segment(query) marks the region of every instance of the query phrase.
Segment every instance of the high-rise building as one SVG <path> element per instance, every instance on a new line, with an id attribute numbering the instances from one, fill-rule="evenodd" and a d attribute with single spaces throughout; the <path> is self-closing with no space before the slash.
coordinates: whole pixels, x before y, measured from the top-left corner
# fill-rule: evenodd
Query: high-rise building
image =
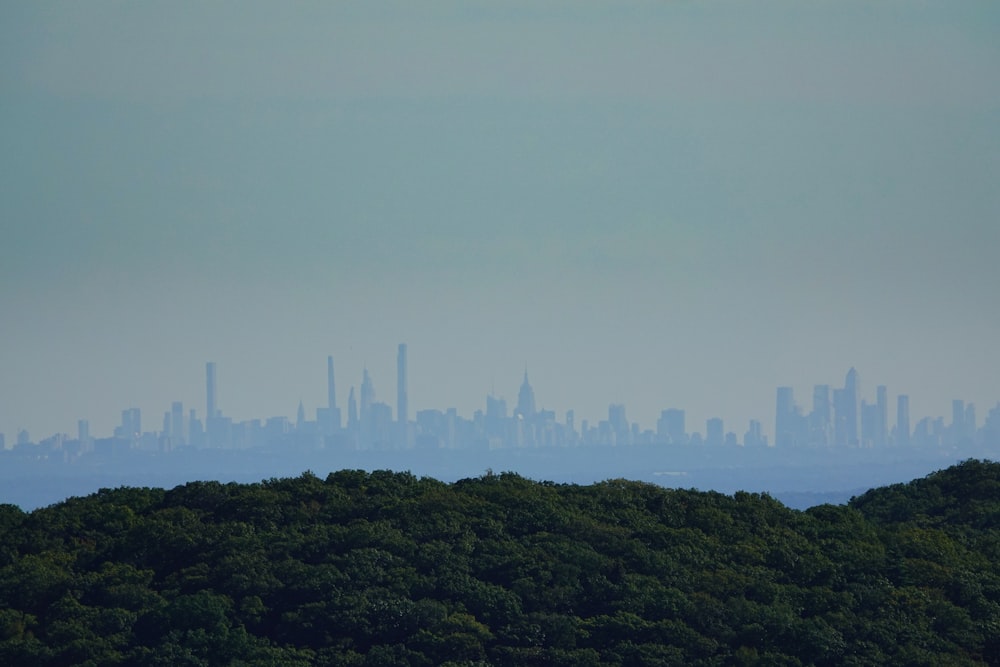
<path id="1" fill-rule="evenodd" d="M 354 387 L 352 386 L 349 391 L 348 406 L 347 427 L 351 432 L 356 434 L 359 427 L 359 420 L 356 400 L 355 395 Z"/>
<path id="2" fill-rule="evenodd" d="M 333 357 L 328 355 L 327 364 L 328 413 L 329 430 L 332 432 L 340 429 L 341 424 L 340 413 L 336 403 L 336 397 L 334 367 Z"/>
<path id="3" fill-rule="evenodd" d="M 706 433 L 705 444 L 709 446 L 721 446 L 725 443 L 724 423 L 721 418 L 711 418 L 706 421 Z"/>
<path id="4" fill-rule="evenodd" d="M 491 392 L 486 398 L 486 411 L 484 419 L 484 425 L 487 437 L 494 439 L 495 442 L 501 443 L 506 439 L 507 431 L 507 422 L 508 418 L 506 401 L 504 399 L 495 397 Z"/>
<path id="5" fill-rule="evenodd" d="M 371 406 L 375 401 L 375 390 L 372 381 L 366 366 L 363 370 L 363 377 L 360 389 L 360 423 L 363 432 L 368 421 Z"/>
<path id="6" fill-rule="evenodd" d="M 878 408 L 877 404 L 869 404 L 866 400 L 862 400 L 860 406 L 861 431 L 860 442 L 863 447 L 872 447 L 876 445 L 878 428 Z"/>
<path id="7" fill-rule="evenodd" d="M 327 438 L 332 438 L 341 431 L 341 412 L 336 403 L 336 394 L 333 356 L 328 356 L 327 361 L 327 402 L 325 406 L 316 408 L 317 426 L 321 435 Z"/>
<path id="8" fill-rule="evenodd" d="M 301 399 L 300 399 L 297 410 L 296 417 L 296 430 L 301 432 L 304 427 L 306 423 L 306 417 L 305 412 L 304 405 Z"/>
<path id="9" fill-rule="evenodd" d="M 615 444 L 622 445 L 630 443 L 631 437 L 629 424 L 626 417 L 625 406 L 622 404 L 611 404 L 609 407 L 609 413 L 608 420 L 615 438 Z"/>
<path id="10" fill-rule="evenodd" d="M 809 433 L 808 440 L 809 444 L 826 446 L 832 444 L 833 434 L 832 401 L 830 385 L 815 385 L 813 391 L 813 409 L 809 416 Z"/>
<path id="11" fill-rule="evenodd" d="M 187 443 L 191 446 L 201 448 L 205 446 L 205 431 L 201 421 L 197 418 L 195 409 L 190 407 L 186 426 L 187 428 Z"/>
<path id="12" fill-rule="evenodd" d="M 952 410 L 951 437 L 954 444 L 964 439 L 965 435 L 965 405 L 964 400 L 958 399 L 952 400 Z"/>
<path id="13" fill-rule="evenodd" d="M 845 393 L 845 403 L 849 443 L 856 446 L 859 442 L 859 414 L 860 386 L 859 377 L 857 371 L 852 367 L 848 372 L 846 376 L 844 389 Z"/>
<path id="14" fill-rule="evenodd" d="M 397 421 L 400 425 L 405 433 L 405 429 L 408 422 L 408 405 L 407 382 L 407 347 L 405 343 L 398 344 L 397 361 Z"/>
<path id="15" fill-rule="evenodd" d="M 685 414 L 684 410 L 676 409 L 667 409 L 662 411 L 659 419 L 657 423 L 657 437 L 659 441 L 669 444 L 676 445 L 680 445 L 687 444 L 687 436 L 685 428 Z"/>
<path id="16" fill-rule="evenodd" d="M 906 446 L 910 444 L 910 428 L 909 405 L 909 399 L 908 395 L 899 395 L 897 398 L 897 411 L 895 440 L 897 445 Z"/>
<path id="17" fill-rule="evenodd" d="M 844 389 L 834 390 L 835 434 L 835 442 L 841 446 L 856 446 L 860 445 L 859 416 L 859 381 L 857 371 L 852 367 L 847 374 Z"/>
<path id="18" fill-rule="evenodd" d="M 486 399 L 486 415 L 487 419 L 503 420 L 507 419 L 507 408 L 505 399 L 495 397 L 491 392 Z"/>
<path id="19" fill-rule="evenodd" d="M 217 416 L 216 391 L 216 366 L 215 362 L 206 362 L 206 412 L 205 417 L 207 422 Z"/>
<path id="20" fill-rule="evenodd" d="M 528 378 L 527 369 L 525 369 L 522 385 L 519 390 L 517 407 L 514 415 L 526 420 L 534 417 L 536 412 L 534 391 L 530 385 Z"/>
<path id="21" fill-rule="evenodd" d="M 799 410 L 795 404 L 794 399 L 793 388 L 787 386 L 776 388 L 775 447 L 792 447 L 802 444 L 801 432 L 802 428 L 802 418 Z"/>
<path id="22" fill-rule="evenodd" d="M 876 408 L 877 414 L 876 419 L 874 444 L 877 446 L 884 446 L 888 444 L 888 412 L 887 389 L 886 385 L 879 385 L 876 390 Z"/>
<path id="23" fill-rule="evenodd" d="M 754 420 L 750 420 L 748 429 L 744 435 L 743 445 L 748 448 L 759 447 L 763 447 L 767 445 L 767 440 L 762 434 L 762 429 L 760 421 Z"/>
<path id="24" fill-rule="evenodd" d="M 116 436 L 129 441 L 133 441 L 139 438 L 142 432 L 141 419 L 141 412 L 139 408 L 129 408 L 122 411 L 121 416 L 121 424 L 118 430 L 116 430 Z"/>
<path id="25" fill-rule="evenodd" d="M 170 414 L 171 418 L 170 423 L 170 435 L 174 446 L 183 446 L 186 442 L 184 424 L 183 404 L 179 401 L 174 401 L 172 405 Z"/>

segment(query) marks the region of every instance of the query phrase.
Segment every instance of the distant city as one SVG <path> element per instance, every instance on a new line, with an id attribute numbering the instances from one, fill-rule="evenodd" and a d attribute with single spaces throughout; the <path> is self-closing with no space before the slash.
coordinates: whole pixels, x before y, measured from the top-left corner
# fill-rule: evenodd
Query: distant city
<path id="1" fill-rule="evenodd" d="M 159 430 L 145 428 L 140 408 L 125 408 L 113 435 L 91 435 L 88 420 L 80 418 L 76 435 L 54 434 L 35 442 L 27 431 L 19 431 L 10 449 L 0 433 L 0 450 L 10 459 L 73 462 L 92 456 L 99 458 L 126 452 L 167 452 L 201 450 L 244 450 L 286 448 L 297 451 L 389 452 L 407 450 L 461 450 L 484 451 L 526 448 L 656 445 L 674 447 L 823 450 L 862 450 L 892 448 L 967 448 L 1000 445 L 1000 403 L 991 408 L 980 425 L 974 405 L 959 399 L 952 401 L 950 417 L 923 417 L 911 422 L 908 394 L 896 395 L 892 421 L 887 386 L 877 385 L 873 403 L 861 397 L 859 374 L 853 367 L 846 374 L 843 386 L 815 385 L 808 413 L 797 402 L 791 387 L 777 387 L 773 442 L 766 437 L 761 420 L 751 420 L 742 435 L 727 430 L 721 417 L 708 419 L 702 432 L 688 427 L 683 408 L 664 408 L 653 429 L 628 420 L 624 404 L 609 405 L 607 418 L 596 422 L 578 419 L 571 409 L 560 420 L 554 411 L 539 408 L 526 369 L 512 410 L 504 399 L 488 394 L 483 408 L 469 417 L 458 415 L 456 408 L 419 410 L 411 417 L 408 398 L 407 345 L 397 346 L 396 409 L 377 399 L 372 377 L 365 368 L 358 391 L 350 386 L 344 415 L 338 400 L 333 356 L 327 358 L 327 405 L 318 408 L 311 420 L 300 402 L 295 420 L 282 416 L 234 422 L 218 405 L 218 371 L 215 362 L 206 363 L 205 418 L 176 400 L 164 414 Z"/>

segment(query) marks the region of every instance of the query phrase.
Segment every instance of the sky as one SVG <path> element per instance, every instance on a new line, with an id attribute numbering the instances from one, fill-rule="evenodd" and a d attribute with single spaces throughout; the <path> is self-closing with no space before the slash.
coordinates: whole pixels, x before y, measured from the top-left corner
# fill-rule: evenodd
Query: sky
<path id="1" fill-rule="evenodd" d="M 992 1 L 834 2 L 449 2 L 111 2 L 3 3 L 0 7 L 0 430 L 11 444 L 22 427 L 36 440 L 89 419 L 93 436 L 109 435 L 125 407 L 141 407 L 144 429 L 157 430 L 174 399 L 205 414 L 205 361 L 218 363 L 218 407 L 237 420 L 294 414 L 301 400 L 309 413 L 326 401 L 326 356 L 334 355 L 340 406 L 368 367 L 379 399 L 395 405 L 395 346 L 408 343 L 410 411 L 453 406 L 470 418 L 492 390 L 513 405 L 526 367 L 540 407 L 596 422 L 617 402 L 645 429 L 668 407 L 687 410 L 689 431 L 718 415 L 740 436 L 754 417 L 773 433 L 775 387 L 788 384 L 808 411 L 813 384 L 841 385 L 851 365 L 859 370 L 862 396 L 872 401 L 878 384 L 911 396 L 911 417 L 949 415 L 953 397 L 976 403 L 980 420 L 1000 398 L 1000 5 Z"/>

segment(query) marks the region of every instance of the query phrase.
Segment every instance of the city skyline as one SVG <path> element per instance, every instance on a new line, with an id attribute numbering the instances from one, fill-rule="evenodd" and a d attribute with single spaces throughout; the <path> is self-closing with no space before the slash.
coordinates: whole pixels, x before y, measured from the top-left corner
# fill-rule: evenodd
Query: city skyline
<path id="1" fill-rule="evenodd" d="M 380 399 L 394 403 L 398 343 L 408 342 L 407 411 L 452 405 L 468 416 L 492 388 L 513 405 L 527 364 L 539 406 L 596 420 L 623 404 L 629 419 L 651 426 L 665 406 L 683 406 L 692 425 L 719 416 L 739 434 L 752 417 L 771 433 L 776 386 L 789 386 L 808 408 L 814 381 L 841 387 L 846 368 L 862 369 L 861 394 L 877 404 L 876 386 L 910 395 L 909 413 L 950 416 L 950 400 L 960 397 L 986 411 L 1000 393 L 996 288 L 1000 283 L 1000 122 L 1000 4 L 984 0 L 877 4 L 855 0 L 814 4 L 769 0 L 758 3 L 531 3 L 330 3 L 287 8 L 253 0 L 235 7 L 185 1 L 127 6 L 100 0 L 86 3 L 2 3 L 0 15 L 0 432 L 71 432 L 85 415 L 94 433 L 109 432 L 126 406 L 140 407 L 147 428 L 176 400 L 205 412 L 206 359 L 217 364 L 217 407 L 239 420 L 325 405 L 324 358 L 333 354 L 343 419 L 351 384 L 358 403 L 365 366 Z"/>
<path id="2" fill-rule="evenodd" d="M 690 418 L 684 405 L 663 405 L 653 423 L 627 417 L 627 403 L 609 403 L 604 414 L 583 415 L 571 407 L 560 413 L 537 401 L 526 365 L 516 397 L 509 400 L 492 387 L 476 409 L 465 414 L 450 404 L 418 408 L 412 420 L 409 411 L 408 344 L 397 344 L 395 405 L 379 399 L 367 362 L 363 364 L 360 384 L 349 384 L 347 405 L 339 405 L 333 354 L 326 357 L 326 397 L 308 408 L 300 397 L 295 418 L 275 411 L 243 418 L 228 414 L 218 403 L 218 363 L 211 361 L 204 363 L 204 413 L 199 413 L 192 398 L 172 400 L 163 416 L 163 430 L 140 428 L 143 413 L 148 421 L 154 413 L 134 405 L 121 409 L 121 420 L 107 433 L 95 428 L 90 416 L 81 416 L 75 421 L 78 438 L 150 434 L 167 435 L 181 434 L 179 444 L 190 445 L 188 433 L 198 429 L 204 439 L 200 446 L 232 448 L 231 427 L 241 423 L 283 420 L 297 429 L 312 428 L 319 434 L 354 433 L 353 440 L 344 441 L 349 449 L 369 449 L 376 440 L 395 449 L 410 449 L 419 438 L 421 421 L 431 412 L 452 414 L 468 423 L 480 417 L 530 421 L 544 412 L 548 421 L 564 427 L 585 445 L 588 429 L 594 444 L 610 444 L 598 429 L 611 429 L 620 444 L 667 442 L 688 444 L 688 438 L 694 436 L 697 444 L 715 445 L 730 444 L 784 448 L 810 446 L 863 447 L 909 446 L 912 438 L 942 437 L 942 433 L 960 433 L 969 438 L 1000 406 L 1000 400 L 982 406 L 977 418 L 976 403 L 957 397 L 949 401 L 950 413 L 922 414 L 911 420 L 909 393 L 892 394 L 894 410 L 890 419 L 888 386 L 880 384 L 865 394 L 857 369 L 850 367 L 840 388 L 830 383 L 812 385 L 810 404 L 789 385 L 778 386 L 771 416 L 758 415 L 739 425 L 719 411 L 703 420 Z M 52 431 L 39 438 L 26 429 L 17 429 L 10 437 L 1 430 L 7 448 L 62 435 L 72 438 L 69 431 Z M 378 435 L 370 430 L 375 422 L 382 423 Z"/>

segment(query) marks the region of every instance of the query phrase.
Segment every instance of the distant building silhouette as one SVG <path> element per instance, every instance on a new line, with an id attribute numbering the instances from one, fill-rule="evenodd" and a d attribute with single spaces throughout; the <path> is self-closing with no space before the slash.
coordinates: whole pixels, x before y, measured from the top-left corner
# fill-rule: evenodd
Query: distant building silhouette
<path id="1" fill-rule="evenodd" d="M 897 445 L 906 446 L 910 444 L 910 436 L 909 395 L 899 395 L 897 398 L 897 409 L 895 441 Z"/>
<path id="2" fill-rule="evenodd" d="M 213 362 L 206 362 L 206 411 L 205 415 L 207 421 L 217 416 L 216 393 L 216 364 Z"/>
<path id="3" fill-rule="evenodd" d="M 535 397 L 534 392 L 529 382 L 528 377 L 527 368 L 524 372 L 523 381 L 519 390 L 517 406 L 515 412 L 515 416 L 518 416 L 525 420 L 529 420 L 536 414 Z"/>
<path id="4" fill-rule="evenodd" d="M 688 440 L 685 428 L 685 414 L 684 410 L 676 409 L 667 409 L 662 411 L 659 419 L 657 423 L 657 439 L 661 442 L 673 445 L 682 445 L 687 444 Z"/>
<path id="5" fill-rule="evenodd" d="M 397 437 L 399 446 L 410 447 L 409 426 L 407 360 L 407 346 L 404 342 L 398 345 L 397 358 Z"/>

